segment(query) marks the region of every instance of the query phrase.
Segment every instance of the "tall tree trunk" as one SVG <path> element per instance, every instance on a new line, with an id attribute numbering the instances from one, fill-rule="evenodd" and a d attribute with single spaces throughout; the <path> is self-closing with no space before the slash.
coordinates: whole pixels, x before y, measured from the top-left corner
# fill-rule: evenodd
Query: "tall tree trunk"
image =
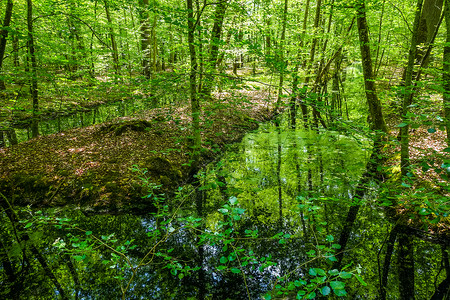
<path id="1" fill-rule="evenodd" d="M 282 22 L 282 26 L 281 37 L 279 45 L 279 51 L 278 56 L 279 58 L 280 74 L 278 92 L 277 100 L 275 108 L 276 113 L 279 109 L 281 105 L 281 101 L 283 90 L 283 85 L 284 75 L 286 67 L 285 63 L 284 52 L 285 37 L 287 21 L 288 4 L 288 0 L 284 0 L 284 5 Z"/>
<path id="2" fill-rule="evenodd" d="M 111 42 L 113 65 L 116 75 L 120 75 L 119 61 L 117 45 L 115 37 L 114 29 L 113 28 L 112 19 L 110 13 L 108 0 L 104 0 L 105 11 L 108 23 L 109 29 L 109 33 Z"/>
<path id="3" fill-rule="evenodd" d="M 445 115 L 445 120 L 447 136 L 447 144 L 450 148 L 450 0 L 446 0 L 445 5 L 445 10 L 444 10 L 446 25 L 446 42 L 444 47 L 443 66 L 443 103 Z"/>
<path id="4" fill-rule="evenodd" d="M 359 0 L 356 5 L 357 13 L 357 23 L 359 38 L 361 55 L 363 72 L 365 84 L 365 89 L 366 97 L 372 121 L 371 125 L 372 129 L 387 133 L 388 129 L 386 125 L 382 111 L 382 107 L 376 92 L 375 79 L 373 71 L 371 55 L 369 44 L 370 44 L 369 37 L 369 32 L 367 24 L 366 13 L 365 0 Z"/>
<path id="5" fill-rule="evenodd" d="M 305 7 L 305 12 L 303 20 L 302 34 L 300 38 L 299 46 L 297 50 L 297 61 L 294 68 L 293 75 L 292 92 L 292 96 L 290 100 L 290 108 L 291 124 L 291 128 L 296 128 L 297 104 L 297 100 L 299 97 L 299 87 L 298 89 L 299 81 L 299 77 L 298 72 L 301 64 L 301 60 L 303 60 L 303 67 L 307 66 L 306 65 L 306 59 L 302 55 L 304 43 L 304 36 L 306 32 L 306 28 L 308 16 L 310 0 L 307 0 Z M 302 102 L 301 107 L 303 116 L 304 126 L 306 129 L 307 125 L 307 106 Z"/>
<path id="6" fill-rule="evenodd" d="M 186 0 L 187 8 L 188 41 L 190 57 L 190 74 L 189 78 L 191 110 L 192 117 L 193 141 L 193 153 L 191 169 L 194 172 L 198 166 L 198 161 L 200 152 L 201 144 L 200 120 L 200 116 L 201 110 L 197 90 L 196 73 L 197 75 L 197 60 L 195 46 L 195 32 L 194 15 L 193 4 L 192 0 Z"/>
<path id="7" fill-rule="evenodd" d="M 143 74 L 146 78 L 150 79 L 151 75 L 151 32 L 149 24 L 149 16 L 148 12 L 149 0 L 140 0 L 140 20 L 141 44 L 142 58 Z"/>
<path id="8" fill-rule="evenodd" d="M 217 63 L 218 61 L 219 47 L 221 43 L 221 38 L 224 18 L 228 3 L 226 0 L 222 0 L 224 1 L 219 1 L 216 7 L 214 15 L 214 22 L 213 27 L 211 31 L 210 46 L 209 56 L 208 60 L 205 65 L 207 75 L 204 81 L 202 92 L 203 96 L 207 98 L 211 98 L 212 87 L 214 78 L 212 74 L 216 71 Z"/>
<path id="9" fill-rule="evenodd" d="M 402 104 L 402 118 L 404 126 L 400 127 L 401 147 L 401 172 L 402 176 L 406 176 L 409 169 L 409 119 L 408 115 L 410 102 L 410 97 L 413 92 L 413 88 L 414 88 L 412 80 L 414 68 L 414 64 L 416 57 L 416 49 L 417 45 L 421 12 L 422 8 L 423 0 L 418 0 L 417 2 L 416 11 L 413 30 L 410 47 L 409 51 L 408 62 L 405 74 L 405 86 Z"/>
<path id="10" fill-rule="evenodd" d="M 27 17 L 28 39 L 28 44 L 27 42 L 28 47 L 29 55 L 31 62 L 31 67 L 30 71 L 31 79 L 31 85 L 30 89 L 32 97 L 33 107 L 33 115 L 31 129 L 32 133 L 32 137 L 36 137 L 39 135 L 38 128 L 38 112 L 39 108 L 38 97 L 37 69 L 37 65 L 35 51 L 33 32 L 32 4 L 32 0 L 27 0 Z"/>
<path id="11" fill-rule="evenodd" d="M 311 72 L 313 68 L 318 38 L 314 36 L 311 46 L 310 50 L 308 63 L 306 65 L 306 75 L 305 79 L 304 86 L 307 87 L 312 76 Z M 314 23 L 314 29 L 316 32 L 319 30 L 319 26 L 321 17 L 321 10 L 322 0 L 318 0 L 316 5 L 316 9 Z M 307 103 L 302 102 L 301 106 L 304 123 L 304 127 L 308 129 L 308 116 Z M 305 93 L 303 101 L 305 101 L 307 97 Z"/>
<path id="12" fill-rule="evenodd" d="M 4 19 L 2 31 L 1 29 L 0 34 L 0 90 L 4 90 L 6 89 L 4 81 L 1 77 L 3 72 L 2 73 L 2 69 L 4 57 L 6 47 L 8 32 L 9 27 L 12 15 L 13 4 L 13 0 L 8 0 L 6 6 Z"/>

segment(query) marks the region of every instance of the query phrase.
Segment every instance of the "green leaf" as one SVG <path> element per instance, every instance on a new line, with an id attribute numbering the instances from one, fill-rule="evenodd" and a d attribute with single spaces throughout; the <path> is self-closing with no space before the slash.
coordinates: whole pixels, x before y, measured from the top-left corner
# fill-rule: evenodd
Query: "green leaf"
<path id="1" fill-rule="evenodd" d="M 307 299 L 314 299 L 316 297 L 316 293 L 315 292 L 311 292 L 311 293 L 307 295 Z"/>
<path id="2" fill-rule="evenodd" d="M 432 224 L 436 224 L 439 223 L 441 218 L 439 217 L 441 216 L 438 216 L 429 222 Z"/>
<path id="3" fill-rule="evenodd" d="M 301 285 L 306 285 L 307 283 L 307 281 L 303 280 L 296 280 L 295 282 L 294 280 L 294 285 L 298 287 L 303 286 Z"/>
<path id="4" fill-rule="evenodd" d="M 340 297 L 346 296 L 347 294 L 347 292 L 343 289 L 339 290 L 333 290 L 336 295 Z"/>
<path id="5" fill-rule="evenodd" d="M 341 245 L 339 244 L 332 244 L 332 248 L 336 249 L 340 249 L 341 247 Z"/>
<path id="6" fill-rule="evenodd" d="M 446 147 L 448 148 L 443 149 L 443 152 L 447 152 L 450 153 L 450 147 Z"/>
<path id="7" fill-rule="evenodd" d="M 303 295 L 307 294 L 305 293 L 307 292 L 303 290 L 299 290 L 297 293 L 296 299 L 303 299 Z"/>
<path id="8" fill-rule="evenodd" d="M 319 274 L 321 276 L 326 276 L 326 272 L 322 269 L 318 268 L 316 268 L 317 274 Z"/>
<path id="9" fill-rule="evenodd" d="M 228 213 L 228 209 L 222 208 L 218 210 L 220 213 L 224 214 Z"/>
<path id="10" fill-rule="evenodd" d="M 224 264 L 227 263 L 228 259 L 226 257 L 222 256 L 220 259 L 220 263 Z"/>
<path id="11" fill-rule="evenodd" d="M 334 237 L 332 235 L 328 235 L 327 234 L 326 239 L 328 242 L 333 242 L 334 241 Z"/>
<path id="12" fill-rule="evenodd" d="M 24 227 L 25 229 L 30 227 L 34 224 L 30 222 L 31 223 L 27 223 Z"/>
<path id="13" fill-rule="evenodd" d="M 312 276 L 316 276 L 317 274 L 316 270 L 314 268 L 310 268 L 309 270 L 309 274 Z"/>
<path id="14" fill-rule="evenodd" d="M 327 257 L 327 259 L 333 262 L 337 261 L 336 257 L 334 255 L 330 255 L 332 256 Z"/>
<path id="15" fill-rule="evenodd" d="M 86 255 L 81 255 L 83 256 L 79 255 L 75 255 L 77 256 L 74 256 L 74 259 L 77 261 L 81 261 L 85 259 L 86 257 Z"/>
<path id="16" fill-rule="evenodd" d="M 237 198 L 234 196 L 233 196 L 229 198 L 229 201 L 231 205 L 233 205 L 237 202 Z"/>
<path id="17" fill-rule="evenodd" d="M 352 277 L 352 273 L 347 272 L 343 271 L 339 274 L 339 277 L 344 279 L 348 279 Z"/>
<path id="18" fill-rule="evenodd" d="M 402 182 L 401 186 L 407 188 L 411 188 L 411 185 L 407 184 L 403 182 Z"/>
<path id="19" fill-rule="evenodd" d="M 330 285 L 333 290 L 341 290 L 345 288 L 345 283 L 344 283 L 340 281 L 332 281 L 331 280 Z"/>
<path id="20" fill-rule="evenodd" d="M 420 215 L 425 215 L 423 216 L 428 215 L 430 214 L 430 213 L 427 208 L 421 208 L 419 212 Z"/>
<path id="21" fill-rule="evenodd" d="M 433 133 L 436 132 L 436 129 L 432 128 L 430 128 L 427 130 L 429 133 Z"/>
<path id="22" fill-rule="evenodd" d="M 245 210 L 246 209 L 240 208 L 236 208 L 236 210 L 235 210 L 237 214 L 241 215 L 244 214 Z"/>
<path id="23" fill-rule="evenodd" d="M 357 279 L 363 286 L 367 286 L 367 282 L 366 284 L 365 281 L 358 275 L 356 274 L 354 275 Z"/>
<path id="24" fill-rule="evenodd" d="M 231 268 L 231 272 L 233 273 L 237 273 L 236 274 L 241 272 L 242 271 L 238 268 Z"/>
<path id="25" fill-rule="evenodd" d="M 398 125 L 396 126 L 399 127 L 403 127 L 408 126 L 408 123 L 405 123 L 403 122 Z"/>
<path id="26" fill-rule="evenodd" d="M 85 234 L 87 235 L 91 235 L 92 233 L 92 231 L 86 231 Z"/>
<path id="27" fill-rule="evenodd" d="M 326 286 L 325 286 L 320 290 L 322 291 L 320 291 L 323 296 L 325 296 L 329 295 L 331 291 L 330 287 Z"/>
<path id="28" fill-rule="evenodd" d="M 333 270 L 329 270 L 328 273 L 333 276 L 340 274 L 338 273 L 340 272 L 336 269 L 331 269 Z"/>

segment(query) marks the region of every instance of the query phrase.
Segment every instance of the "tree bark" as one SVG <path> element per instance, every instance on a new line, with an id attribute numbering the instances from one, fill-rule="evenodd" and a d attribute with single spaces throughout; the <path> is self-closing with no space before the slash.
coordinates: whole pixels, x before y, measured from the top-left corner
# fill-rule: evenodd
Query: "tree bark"
<path id="1" fill-rule="evenodd" d="M 109 7 L 108 0 L 104 0 L 105 11 L 108 23 L 109 29 L 110 38 L 111 42 L 113 65 L 116 75 L 120 75 L 119 61 L 117 45 L 115 38 L 115 34 L 113 29 L 112 20 L 110 13 Z"/>
<path id="2" fill-rule="evenodd" d="M 201 146 L 200 118 L 201 109 L 199 100 L 197 92 L 197 84 L 196 80 L 197 68 L 197 60 L 195 46 L 195 31 L 193 3 L 192 0 L 186 0 L 187 8 L 188 41 L 190 57 L 190 73 L 189 77 L 190 87 L 190 96 L 191 108 L 193 136 L 193 146 L 192 144 L 193 152 L 191 170 L 195 171 L 198 165 L 199 153 Z"/>
<path id="3" fill-rule="evenodd" d="M 148 80 L 151 76 L 151 33 L 149 25 L 149 16 L 148 11 L 149 0 L 139 0 L 140 8 L 140 21 L 141 43 L 142 59 L 143 74 Z"/>
<path id="4" fill-rule="evenodd" d="M 32 96 L 33 108 L 33 115 L 31 127 L 32 135 L 33 138 L 39 136 L 38 123 L 38 112 L 39 108 L 38 97 L 37 67 L 34 42 L 33 30 L 32 7 L 32 0 L 27 0 L 27 17 L 28 39 L 28 44 L 27 42 L 28 47 L 29 55 L 31 62 L 31 67 L 30 71 L 31 79 L 31 84 L 30 91 Z"/>
<path id="5" fill-rule="evenodd" d="M 2 73 L 2 69 L 4 57 L 7 41 L 8 32 L 8 28 L 10 24 L 11 18 L 12 16 L 13 2 L 12 0 L 8 0 L 6 4 L 5 15 L 4 17 L 3 28 L 0 32 L 0 90 L 5 90 L 6 88 L 4 81 L 1 77 L 3 72 Z"/>
<path id="6" fill-rule="evenodd" d="M 284 6 L 283 13 L 282 26 L 281 37 L 279 45 L 279 54 L 278 54 L 280 70 L 280 74 L 278 92 L 277 100 L 275 108 L 276 113 L 279 109 L 281 105 L 281 100 L 283 91 L 283 87 L 284 75 L 286 67 L 286 64 L 284 56 L 284 49 L 286 30 L 287 20 L 288 4 L 288 0 L 284 0 Z"/>
<path id="7" fill-rule="evenodd" d="M 307 66 L 306 65 L 306 58 L 302 57 L 302 52 L 304 44 L 304 36 L 306 32 L 306 28 L 308 16 L 310 0 L 307 0 L 305 7 L 305 12 L 303 20 L 302 35 L 299 43 L 299 47 L 297 57 L 297 61 L 293 72 L 292 95 L 290 103 L 291 128 L 296 129 L 297 104 L 297 100 L 300 96 L 300 92 L 298 87 L 299 83 L 299 78 L 298 73 L 300 66 L 300 62 L 303 58 L 303 67 Z M 303 120 L 305 129 L 307 128 L 307 113 L 308 113 L 306 104 L 300 103 L 303 116 Z"/>
<path id="8" fill-rule="evenodd" d="M 211 98 L 212 87 L 214 78 L 212 74 L 216 71 L 217 64 L 218 60 L 219 48 L 221 42 L 221 38 L 225 13 L 227 8 L 228 4 L 227 0 L 220 0 L 216 6 L 214 17 L 214 22 L 213 27 L 211 32 L 209 56 L 208 60 L 205 65 L 207 75 L 204 82 L 202 89 L 202 95 L 207 98 Z"/>
<path id="9" fill-rule="evenodd" d="M 357 23 L 359 38 L 361 55 L 366 97 L 369 108 L 370 116 L 372 120 L 372 124 L 371 125 L 372 129 L 387 133 L 388 129 L 386 125 L 382 111 L 382 107 L 376 92 L 375 78 L 374 76 L 370 48 L 369 34 L 366 16 L 365 0 L 359 0 L 356 6 L 357 12 Z"/>
<path id="10" fill-rule="evenodd" d="M 446 25 L 446 42 L 444 47 L 443 66 L 443 103 L 445 115 L 445 121 L 447 136 L 447 144 L 450 148 L 450 0 L 445 0 L 445 6 L 444 10 Z"/>

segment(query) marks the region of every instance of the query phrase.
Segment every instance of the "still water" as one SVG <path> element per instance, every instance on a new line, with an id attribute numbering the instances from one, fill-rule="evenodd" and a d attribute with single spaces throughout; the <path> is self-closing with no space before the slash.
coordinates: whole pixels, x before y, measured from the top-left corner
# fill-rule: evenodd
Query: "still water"
<path id="1" fill-rule="evenodd" d="M 29 236 L 39 254 L 47 260 L 47 270 L 38 261 L 36 252 L 30 251 L 25 259 L 20 247 L 14 243 L 14 233 L 5 221 L 2 227 L 2 255 L 7 254 L 15 270 L 21 270 L 21 291 L 15 290 L 18 280 L 12 281 L 5 264 L 0 268 L 3 296 L 19 295 L 25 299 L 47 299 L 64 297 L 71 299 L 316 299 L 321 297 L 345 299 L 378 299 L 382 293 L 379 285 L 385 273 L 387 277 L 386 299 L 399 299 L 399 261 L 396 245 L 390 251 L 388 240 L 393 226 L 377 203 L 377 185 L 370 186 L 364 197 L 357 198 L 355 192 L 370 155 L 370 142 L 356 133 L 348 133 L 279 129 L 272 124 L 264 124 L 255 132 L 249 134 L 238 144 L 232 145 L 219 162 L 213 163 L 197 175 L 199 186 L 184 186 L 174 198 L 167 199 L 155 189 L 152 196 L 159 209 L 158 214 L 146 216 L 124 215 L 115 216 L 103 215 L 86 216 L 81 211 L 52 211 L 59 219 L 45 219 L 49 212 L 23 214 L 31 221 L 24 222 L 35 232 Z M 441 246 L 413 238 L 415 299 L 430 299 L 436 287 L 446 276 L 442 266 L 443 252 Z M 350 206 L 358 204 L 359 208 L 345 246 L 337 244 L 348 220 Z M 383 270 L 388 256 L 392 256 L 387 272 Z M 338 253 L 343 253 L 343 262 L 337 263 Z M 56 287 L 55 279 L 61 287 Z"/>
<path id="2" fill-rule="evenodd" d="M 74 128 L 80 128 L 111 121 L 115 118 L 129 116 L 144 110 L 150 109 L 155 107 L 155 103 L 149 98 L 135 98 L 126 100 L 109 103 L 90 109 L 81 109 L 69 114 L 59 114 L 48 116 L 43 116 L 38 123 L 40 135 L 48 135 L 68 130 Z M 19 120 L 13 119 L 9 124 L 10 129 L 14 130 L 17 137 L 18 142 L 22 142 L 31 139 L 31 120 Z"/>

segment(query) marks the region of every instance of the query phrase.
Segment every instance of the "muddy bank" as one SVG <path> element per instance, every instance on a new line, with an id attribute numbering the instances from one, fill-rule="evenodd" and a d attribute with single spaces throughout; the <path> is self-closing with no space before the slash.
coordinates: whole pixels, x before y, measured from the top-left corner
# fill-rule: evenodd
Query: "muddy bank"
<path id="1" fill-rule="evenodd" d="M 161 192 L 168 193 L 187 182 L 193 171 L 190 166 L 192 133 L 190 126 L 190 112 L 188 107 L 155 109 L 130 118 L 120 118 L 112 122 L 79 129 L 75 129 L 54 135 L 40 137 L 0 151 L 0 192 L 13 204 L 18 206 L 49 207 L 71 205 L 89 211 L 106 212 L 137 210 L 145 212 L 153 206 L 143 197 L 146 193 L 137 173 L 132 171 L 132 167 L 146 168 L 149 181 L 157 185 L 162 185 Z M 204 149 L 201 154 L 201 166 L 218 156 L 227 144 L 239 141 L 245 133 L 258 127 L 258 123 L 272 118 L 271 105 L 259 95 L 249 95 L 246 105 L 239 101 L 219 100 L 203 108 L 203 129 L 202 135 Z"/>

